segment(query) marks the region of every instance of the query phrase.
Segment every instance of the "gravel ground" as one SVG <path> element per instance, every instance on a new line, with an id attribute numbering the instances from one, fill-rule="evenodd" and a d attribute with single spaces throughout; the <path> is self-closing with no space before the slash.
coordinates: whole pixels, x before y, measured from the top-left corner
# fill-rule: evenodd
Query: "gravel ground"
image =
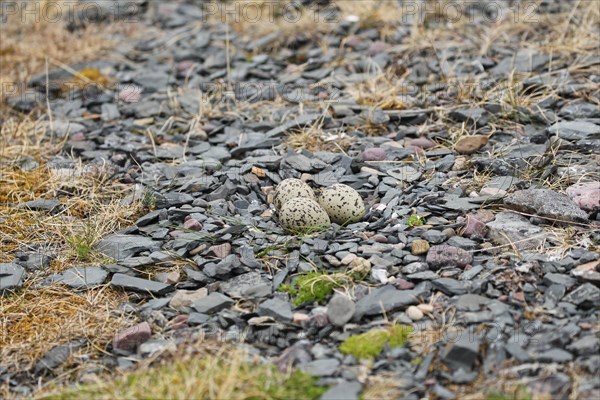
<path id="1" fill-rule="evenodd" d="M 597 156 L 600 145 L 598 42 L 586 37 L 571 50 L 553 51 L 540 40 L 551 33 L 553 15 L 564 15 L 567 2 L 543 1 L 532 10 L 536 18 L 493 36 L 498 22 L 483 3 L 475 2 L 456 29 L 431 17 L 419 26 L 412 17 L 392 22 L 343 15 L 335 5 L 307 3 L 294 9 L 318 17 L 322 31 L 287 22 L 265 34 L 249 21 L 221 23 L 195 2 L 138 2 L 135 16 L 148 32 L 141 38 L 124 41 L 103 58 L 70 69 L 98 69 L 98 76 L 88 74 L 85 88 L 60 92 L 70 75 L 62 68 L 29 80 L 30 93 L 6 99 L 14 110 L 25 113 L 45 106 L 46 81 L 50 82 L 52 117 L 46 133 L 64 140 L 63 151 L 47 162 L 49 169 L 74 174 L 81 169 L 128 186 L 130 194 L 121 200 L 122 206 L 142 201 L 146 210 L 136 222 L 95 242 L 92 247 L 107 261 L 47 272 L 53 253 L 25 246 L 0 268 L 0 292 L 16 291 L 35 273 L 40 288 L 62 285 L 78 293 L 105 284 L 129 294 L 129 301 L 119 307 L 137 319 L 137 324 L 116 334 L 101 361 L 106 367 L 124 369 L 197 336 L 240 343 L 284 371 L 291 366 L 319 377 L 319 383 L 330 387 L 322 399 L 355 399 L 381 377 L 387 379 L 395 398 L 464 398 L 523 386 L 532 397 L 600 399 L 599 369 L 600 241 L 600 181 Z M 274 188 L 285 178 L 300 178 L 316 189 L 342 183 L 358 190 L 368 210 L 361 221 L 302 236 L 286 235 L 270 202 Z M 0 378 L 17 395 L 27 394 L 86 339 L 80 337 L 54 347 L 31 370 L 18 372 L 0 360 Z M 393 324 L 413 331 L 406 346 L 387 345 L 371 359 L 362 359 L 340 347 L 349 337 Z M 39 218 L 62 211 L 59 197 L 38 199 L 11 206 L 38 211 Z M 316 276 L 314 286 L 333 281 L 322 298 L 300 299 L 301 283 L 306 276 Z M 527 18 L 526 9 L 517 14 L 511 0 L 493 3 L 506 14 Z M 584 3 L 565 25 L 584 25 Z M 35 168 L 37 160 L 17 159 L 22 170 Z M 381 8 L 398 7 L 399 2 L 383 2 Z M 420 29 L 438 36 L 414 35 Z M 94 85 L 105 76 L 110 84 Z"/>

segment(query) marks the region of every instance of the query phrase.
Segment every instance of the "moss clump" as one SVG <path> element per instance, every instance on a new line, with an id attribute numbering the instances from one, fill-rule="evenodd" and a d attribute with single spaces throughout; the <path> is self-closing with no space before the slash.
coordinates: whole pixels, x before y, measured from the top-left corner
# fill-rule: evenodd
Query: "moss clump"
<path id="1" fill-rule="evenodd" d="M 529 392 L 526 387 L 522 385 L 518 385 L 513 393 L 503 393 L 493 392 L 487 393 L 485 399 L 488 400 L 531 400 L 532 396 Z"/>
<path id="2" fill-rule="evenodd" d="M 423 217 L 422 217 L 417 214 L 412 214 L 408 219 L 407 224 L 408 226 L 413 227 L 420 226 L 424 225 L 425 222 Z"/>
<path id="3" fill-rule="evenodd" d="M 315 301 L 320 304 L 324 303 L 325 299 L 333 292 L 334 288 L 342 286 L 341 280 L 337 279 L 335 275 L 329 275 L 325 273 L 315 271 L 299 275 L 295 281 L 291 284 L 281 285 L 279 289 L 280 291 L 289 293 L 293 299 L 292 301 L 293 305 L 298 306 L 302 304 Z"/>
<path id="4" fill-rule="evenodd" d="M 403 346 L 412 331 L 412 327 L 405 325 L 395 324 L 385 329 L 376 329 L 362 334 L 350 336 L 340 346 L 340 351 L 345 354 L 349 354 L 358 359 L 373 359 L 381 353 L 387 344 L 390 348 Z"/>

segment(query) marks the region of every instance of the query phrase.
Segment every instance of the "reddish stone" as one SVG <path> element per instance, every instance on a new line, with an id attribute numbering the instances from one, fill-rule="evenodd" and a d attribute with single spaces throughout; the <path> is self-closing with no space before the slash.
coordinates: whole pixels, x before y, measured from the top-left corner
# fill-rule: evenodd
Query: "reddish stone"
<path id="1" fill-rule="evenodd" d="M 142 88 L 134 85 L 129 85 L 120 91 L 118 96 L 119 100 L 128 103 L 134 103 L 139 102 L 141 96 Z"/>
<path id="2" fill-rule="evenodd" d="M 590 212 L 593 212 L 600 209 L 600 182 L 587 182 L 585 183 L 581 183 L 575 184 L 566 189 L 566 193 L 580 209 Z"/>
<path id="3" fill-rule="evenodd" d="M 174 330 L 178 330 L 187 327 L 188 315 L 184 314 L 180 314 L 182 315 L 177 315 L 170 323 L 172 329 Z"/>
<path id="4" fill-rule="evenodd" d="M 371 44 L 367 50 L 367 54 L 370 56 L 374 56 L 385 51 L 386 47 L 386 46 L 385 42 L 380 41 L 376 41 L 372 43 Z"/>
<path id="5" fill-rule="evenodd" d="M 231 254 L 231 244 L 229 243 L 225 243 L 218 245 L 214 245 L 209 248 L 209 251 L 214 253 L 217 258 L 223 259 L 229 255 Z"/>
<path id="6" fill-rule="evenodd" d="M 78 142 L 85 141 L 86 138 L 83 132 L 78 132 L 71 135 L 70 140 L 74 142 Z"/>
<path id="7" fill-rule="evenodd" d="M 422 149 L 427 149 L 431 148 L 435 146 L 435 143 L 429 139 L 424 137 L 418 137 L 420 138 L 412 139 L 407 139 L 405 142 L 406 146 L 411 146 L 418 147 Z"/>
<path id="8" fill-rule="evenodd" d="M 386 153 L 384 149 L 377 147 L 373 148 L 369 148 L 363 151 L 362 154 L 362 159 L 365 161 L 382 161 L 386 159 Z"/>
<path id="9" fill-rule="evenodd" d="M 437 245 L 430 248 L 426 258 L 426 261 L 432 269 L 438 269 L 442 267 L 451 266 L 465 267 L 467 265 L 471 264 L 473 259 L 471 253 L 469 252 L 454 246 L 444 245 Z"/>
<path id="10" fill-rule="evenodd" d="M 462 232 L 464 236 L 471 238 L 483 238 L 486 236 L 488 229 L 485 223 L 478 219 L 476 215 L 470 214 L 466 216 L 466 222 Z"/>
<path id="11" fill-rule="evenodd" d="M 135 349 L 142 343 L 143 343 L 149 339 L 151 335 L 151 330 L 150 326 L 147 322 L 143 322 L 118 333 L 113 339 L 113 348 L 127 350 L 131 351 Z"/>
<path id="12" fill-rule="evenodd" d="M 395 282 L 394 281 L 394 286 L 399 290 L 409 290 L 414 288 L 415 287 L 414 283 L 413 283 L 401 278 L 397 278 Z"/>
<path id="13" fill-rule="evenodd" d="M 202 228 L 203 227 L 201 223 L 195 219 L 191 218 L 189 219 L 187 219 L 184 223 L 184 228 L 189 230 L 200 231 Z"/>
<path id="14" fill-rule="evenodd" d="M 514 294 L 513 292 L 512 298 L 514 301 L 521 302 L 525 302 L 525 296 L 523 292 L 515 292 Z"/>

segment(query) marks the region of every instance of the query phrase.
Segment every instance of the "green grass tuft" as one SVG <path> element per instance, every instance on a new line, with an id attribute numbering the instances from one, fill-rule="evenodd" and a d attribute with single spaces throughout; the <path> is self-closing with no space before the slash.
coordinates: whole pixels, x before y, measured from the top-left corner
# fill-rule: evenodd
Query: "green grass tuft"
<path id="1" fill-rule="evenodd" d="M 362 334 L 350 336 L 340 346 L 340 351 L 345 354 L 349 354 L 358 359 L 372 359 L 378 356 L 387 344 L 391 348 L 403 346 L 412 332 L 412 327 L 405 325 L 394 324 L 384 329 L 376 329 Z"/>
<path id="2" fill-rule="evenodd" d="M 293 298 L 292 303 L 296 306 L 311 302 L 315 302 L 323 304 L 328 296 L 333 293 L 334 288 L 342 286 L 342 282 L 334 277 L 322 272 L 315 271 L 299 275 L 295 281 L 291 284 L 284 284 L 279 287 L 279 291 L 288 293 Z"/>

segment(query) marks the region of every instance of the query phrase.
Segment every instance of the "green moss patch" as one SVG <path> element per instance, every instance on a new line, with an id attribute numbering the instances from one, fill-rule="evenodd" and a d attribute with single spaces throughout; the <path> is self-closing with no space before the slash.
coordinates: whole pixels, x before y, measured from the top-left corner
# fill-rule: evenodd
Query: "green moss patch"
<path id="1" fill-rule="evenodd" d="M 395 324 L 383 329 L 376 329 L 362 334 L 350 336 L 340 346 L 340 351 L 345 354 L 349 354 L 358 359 L 373 359 L 381 353 L 387 344 L 390 348 L 403 346 L 412 332 L 412 327 L 405 325 Z"/>
<path id="2" fill-rule="evenodd" d="M 298 306 L 302 304 L 311 302 L 324 303 L 327 297 L 333 293 L 334 288 L 342 286 L 343 283 L 341 279 L 337 279 L 335 275 L 329 275 L 325 273 L 315 271 L 299 275 L 295 281 L 291 284 L 281 285 L 279 289 L 280 291 L 289 293 L 292 298 L 293 305 Z"/>

